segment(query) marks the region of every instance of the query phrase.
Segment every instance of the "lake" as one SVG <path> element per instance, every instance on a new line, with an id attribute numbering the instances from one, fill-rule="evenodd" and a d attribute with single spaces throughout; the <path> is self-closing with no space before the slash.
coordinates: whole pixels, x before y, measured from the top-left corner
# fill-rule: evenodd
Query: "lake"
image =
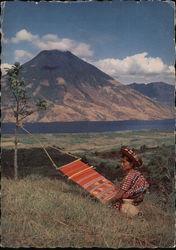
<path id="1" fill-rule="evenodd" d="M 62 122 L 40 123 L 24 123 L 23 126 L 32 133 L 78 133 L 103 132 L 107 132 L 127 130 L 149 130 L 153 129 L 160 130 L 169 130 L 174 131 L 175 129 L 175 120 L 173 119 L 169 119 L 165 120 L 151 120 L 147 121 L 139 120 L 114 121 L 89 121 L 67 122 Z M 2 123 L 1 126 L 1 133 L 4 134 L 9 134 L 14 133 L 15 125 L 14 123 Z M 19 133 L 26 133 L 21 129 L 19 129 Z"/>

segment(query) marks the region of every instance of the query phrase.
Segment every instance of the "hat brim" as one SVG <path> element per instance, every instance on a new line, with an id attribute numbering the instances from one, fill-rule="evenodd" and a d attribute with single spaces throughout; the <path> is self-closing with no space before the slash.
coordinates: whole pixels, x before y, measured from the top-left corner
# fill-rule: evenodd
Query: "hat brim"
<path id="1" fill-rule="evenodd" d="M 141 158 L 136 155 L 132 150 L 127 147 L 122 147 L 121 149 L 121 153 L 129 158 L 133 162 L 135 166 L 140 167 L 142 164 L 143 163 Z"/>

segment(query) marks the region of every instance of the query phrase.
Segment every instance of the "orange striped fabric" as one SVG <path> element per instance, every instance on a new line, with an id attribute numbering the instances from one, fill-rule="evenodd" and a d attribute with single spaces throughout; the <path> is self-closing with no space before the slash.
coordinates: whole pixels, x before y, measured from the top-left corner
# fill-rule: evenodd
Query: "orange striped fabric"
<path id="1" fill-rule="evenodd" d="M 116 193 L 115 189 L 115 185 L 93 169 L 93 167 L 88 165 L 81 161 L 81 159 L 78 159 L 70 163 L 59 168 L 60 171 L 66 175 L 70 179 L 85 189 L 96 198 L 103 203 L 105 203 L 109 201 Z"/>

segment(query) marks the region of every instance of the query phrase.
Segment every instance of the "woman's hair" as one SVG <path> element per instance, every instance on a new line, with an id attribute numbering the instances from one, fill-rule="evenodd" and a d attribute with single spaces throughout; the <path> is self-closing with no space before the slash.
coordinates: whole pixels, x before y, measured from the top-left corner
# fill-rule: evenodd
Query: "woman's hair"
<path id="1" fill-rule="evenodd" d="M 125 158 L 132 166 L 134 169 L 136 166 L 133 160 L 126 155 L 124 154 L 123 153 L 121 158 Z"/>
<path id="2" fill-rule="evenodd" d="M 134 153 L 133 149 L 131 149 L 125 146 L 122 146 L 120 150 L 123 158 L 124 156 L 130 164 L 131 162 L 132 164 L 131 163 L 132 167 L 137 167 L 137 168 L 141 166 L 143 162 L 142 163 L 142 159 L 135 154 L 137 153 Z"/>

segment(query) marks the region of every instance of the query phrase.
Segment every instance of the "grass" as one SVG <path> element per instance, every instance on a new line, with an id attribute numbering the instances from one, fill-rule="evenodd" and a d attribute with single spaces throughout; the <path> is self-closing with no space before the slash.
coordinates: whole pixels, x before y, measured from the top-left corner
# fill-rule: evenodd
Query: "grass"
<path id="1" fill-rule="evenodd" d="M 151 130 L 151 131 L 144 130 L 142 131 L 132 131 L 95 133 L 73 133 L 64 134 L 66 133 L 56 134 L 35 134 L 35 137 L 40 140 L 43 144 L 48 145 L 56 145 L 61 148 L 63 148 L 67 151 L 73 153 L 89 151 L 96 150 L 101 151 L 114 149 L 115 150 L 123 145 L 129 145 L 132 147 L 139 147 L 145 143 L 149 147 L 153 147 L 164 144 L 166 145 L 174 144 L 174 135 L 172 132 Z M 19 147 L 23 148 L 23 147 L 27 148 L 32 147 L 41 147 L 41 145 L 32 137 L 26 134 L 19 134 Z M 12 147 L 13 139 L 14 141 L 13 135 L 3 135 L 2 133 L 1 139 L 1 143 L 2 147 L 6 147 L 5 143 L 10 143 L 10 147 Z"/>
<path id="2" fill-rule="evenodd" d="M 131 219 L 120 213 L 116 210 L 112 209 L 93 200 L 87 196 L 84 190 L 75 185 L 58 180 L 52 180 L 38 176 L 29 176 L 18 181 L 2 178 L 2 246 L 7 247 L 34 247 L 38 248 L 67 247 L 102 247 L 106 248 L 133 247 L 166 247 L 173 246 L 174 240 L 174 213 L 168 213 L 161 209 L 154 198 L 147 196 L 143 204 L 143 209 L 144 215 L 142 219 L 140 218 Z"/>
<path id="3" fill-rule="evenodd" d="M 39 175 L 42 169 L 36 170 L 37 175 L 29 175 L 21 180 L 16 181 L 2 177 L 2 213 L 1 217 L 2 237 L 2 246 L 7 247 L 30 247 L 41 248 L 72 247 L 76 248 L 87 247 L 114 248 L 126 248 L 130 247 L 143 248 L 151 248 L 172 247 L 174 244 L 174 198 L 174 192 L 169 193 L 166 189 L 174 184 L 174 134 L 170 132 L 146 131 L 131 131 L 107 133 L 73 134 L 36 134 L 37 138 L 41 140 L 44 145 L 54 145 L 79 157 L 86 157 L 91 165 L 97 167 L 104 166 L 106 173 L 115 171 L 120 165 L 119 159 L 105 159 L 95 153 L 117 150 L 124 144 L 139 149 L 142 147 L 150 149 L 140 153 L 145 164 L 150 173 L 150 178 L 157 182 L 159 189 L 158 193 L 154 188 L 146 197 L 141 207 L 144 214 L 143 218 L 138 218 L 130 219 L 116 210 L 107 207 L 92 199 L 86 191 L 68 181 L 52 179 Z M 19 147 L 24 148 L 29 148 L 40 147 L 39 143 L 27 135 L 19 135 Z M 2 148 L 12 148 L 13 136 L 7 135 L 2 135 L 1 140 L 1 144 Z M 113 181 L 118 185 L 118 179 Z"/>

